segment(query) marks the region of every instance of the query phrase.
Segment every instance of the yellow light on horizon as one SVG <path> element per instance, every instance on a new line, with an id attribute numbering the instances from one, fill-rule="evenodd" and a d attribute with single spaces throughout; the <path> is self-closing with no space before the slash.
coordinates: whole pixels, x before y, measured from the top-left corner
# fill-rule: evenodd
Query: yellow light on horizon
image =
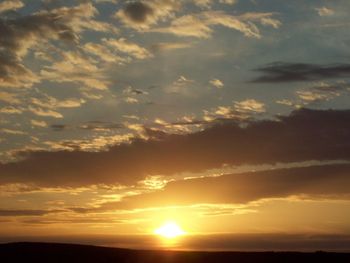
<path id="1" fill-rule="evenodd" d="M 187 233 L 181 229 L 175 222 L 171 221 L 169 221 L 154 231 L 155 234 L 163 237 L 168 239 L 172 239 L 183 235 Z"/>

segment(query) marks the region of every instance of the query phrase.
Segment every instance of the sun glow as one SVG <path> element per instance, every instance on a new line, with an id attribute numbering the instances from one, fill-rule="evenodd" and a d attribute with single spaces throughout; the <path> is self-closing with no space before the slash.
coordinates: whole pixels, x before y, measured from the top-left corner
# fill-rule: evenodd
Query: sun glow
<path id="1" fill-rule="evenodd" d="M 172 239 L 183 235 L 187 233 L 181 229 L 175 222 L 171 221 L 169 221 L 154 231 L 155 234 L 163 237 L 168 239 Z"/>

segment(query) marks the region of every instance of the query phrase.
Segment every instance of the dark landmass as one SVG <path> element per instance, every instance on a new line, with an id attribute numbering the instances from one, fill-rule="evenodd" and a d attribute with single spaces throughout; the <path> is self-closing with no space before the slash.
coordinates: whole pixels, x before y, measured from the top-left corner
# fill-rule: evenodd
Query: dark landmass
<path id="1" fill-rule="evenodd" d="M 313 253 L 289 252 L 197 252 L 169 251 L 135 250 L 114 248 L 93 246 L 50 243 L 26 243 L 21 243 L 0 244 L 0 262 L 5 263 L 12 262 L 47 262 L 54 263 L 58 262 L 67 263 L 73 262 L 78 263 L 90 262 L 105 263 L 109 262 L 118 263 L 197 263 L 201 262 L 206 263 L 223 263 L 227 262 L 248 263 L 278 263 L 287 263 L 291 262 L 295 263 L 312 262 L 330 262 L 335 263 L 350 262 L 350 253 L 317 252 Z"/>

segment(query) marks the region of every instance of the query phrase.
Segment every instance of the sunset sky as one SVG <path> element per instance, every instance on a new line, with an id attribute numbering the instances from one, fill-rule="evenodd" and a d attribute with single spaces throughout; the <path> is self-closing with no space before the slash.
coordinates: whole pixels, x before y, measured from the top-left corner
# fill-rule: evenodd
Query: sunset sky
<path id="1" fill-rule="evenodd" d="M 202 247 L 221 249 L 227 249 L 243 235 L 270 237 L 277 242 L 288 237 L 295 246 L 307 236 L 320 236 L 325 244 L 344 239 L 350 241 L 350 0 L 149 0 L 145 1 L 97 0 L 0 0 L 0 236 L 11 238 L 20 237 L 91 236 L 95 235 L 124 236 L 152 235 L 156 229 L 169 220 L 176 222 L 190 236 L 206 236 Z M 131 242 L 137 246 L 138 240 Z"/>

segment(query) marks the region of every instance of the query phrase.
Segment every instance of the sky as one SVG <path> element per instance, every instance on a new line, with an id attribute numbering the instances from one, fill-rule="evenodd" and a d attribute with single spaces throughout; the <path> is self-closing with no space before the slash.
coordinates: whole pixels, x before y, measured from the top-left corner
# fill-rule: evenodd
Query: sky
<path id="1" fill-rule="evenodd" d="M 278 249 L 282 242 L 288 242 L 288 248 L 302 248 L 308 241 L 311 248 L 350 249 L 350 37 L 348 33 L 350 4 L 348 0 L 172 0 L 125 1 L 118 0 L 0 0 L 0 236 L 7 237 L 3 241 L 24 237 L 66 240 L 63 236 L 74 236 L 78 242 L 85 236 L 124 236 L 124 246 L 153 246 L 141 239 L 169 220 L 175 221 L 194 241 L 186 238 L 176 246 L 186 249 Z"/>

